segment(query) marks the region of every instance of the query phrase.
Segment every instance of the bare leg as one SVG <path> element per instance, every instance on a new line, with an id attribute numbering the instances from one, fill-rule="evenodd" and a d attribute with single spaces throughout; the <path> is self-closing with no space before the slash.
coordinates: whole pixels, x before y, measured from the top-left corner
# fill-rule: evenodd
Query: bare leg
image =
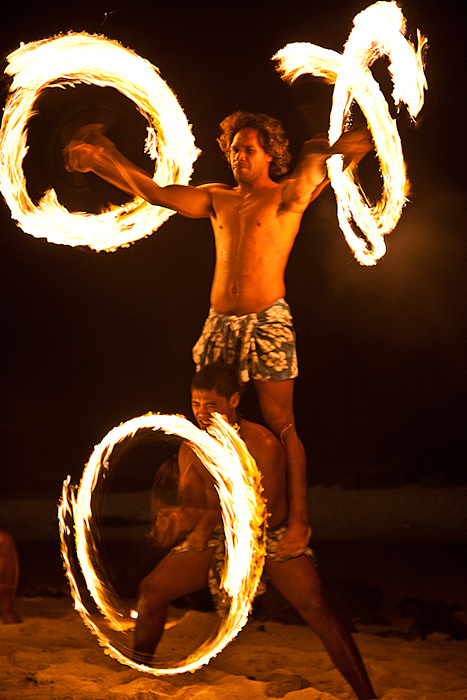
<path id="1" fill-rule="evenodd" d="M 19 575 L 19 564 L 15 542 L 12 536 L 5 532 L 0 530 L 0 617 L 5 624 L 13 624 L 21 622 L 14 609 L 14 600 L 16 593 Z"/>
<path id="2" fill-rule="evenodd" d="M 307 501 L 307 488 L 306 457 L 303 445 L 296 432 L 293 408 L 293 401 L 294 379 L 282 381 L 253 381 L 257 390 L 264 421 L 281 441 L 284 447 L 287 461 L 288 505 L 289 509 L 288 522 L 288 529 L 277 550 L 278 556 L 289 556 L 301 551 L 308 541 L 310 534 Z"/>
<path id="3" fill-rule="evenodd" d="M 176 553 L 169 553 L 140 584 L 140 594 L 137 607 L 138 616 L 135 628 L 135 635 L 133 651 L 133 657 L 135 661 L 150 664 L 156 648 L 163 633 L 169 603 L 178 598 L 200 590 L 208 585 L 208 572 L 213 553 L 210 547 L 201 552 L 191 551 Z"/>
<path id="4" fill-rule="evenodd" d="M 352 637 L 339 621 L 329 607 L 324 597 L 321 583 L 318 575 L 310 559 L 305 555 L 282 562 L 274 561 L 267 559 L 265 569 L 278 589 L 294 606 L 313 631 L 317 634 L 334 664 L 353 689 L 359 700 L 368 700 L 376 697 L 359 652 Z"/>

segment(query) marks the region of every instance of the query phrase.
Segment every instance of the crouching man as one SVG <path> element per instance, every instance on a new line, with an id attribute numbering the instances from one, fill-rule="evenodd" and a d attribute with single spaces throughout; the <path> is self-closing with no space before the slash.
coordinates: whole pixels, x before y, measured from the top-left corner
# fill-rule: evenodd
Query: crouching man
<path id="1" fill-rule="evenodd" d="M 201 429 L 208 429 L 213 412 L 221 414 L 230 425 L 235 426 L 256 462 L 262 477 L 262 484 L 269 514 L 267 554 L 264 571 L 283 596 L 293 605 L 322 643 L 334 664 L 351 686 L 360 700 L 368 700 L 376 697 L 358 650 L 351 636 L 334 615 L 324 598 L 322 586 L 313 562 L 313 553 L 308 546 L 301 552 L 286 559 L 277 557 L 275 550 L 287 525 L 287 479 L 284 449 L 273 433 L 261 425 L 245 420 L 238 412 L 241 390 L 234 367 L 228 364 L 214 363 L 206 366 L 194 375 L 191 388 L 191 403 L 195 419 Z M 161 538 L 167 546 L 170 538 L 178 542 L 141 583 L 138 605 L 138 617 L 135 629 L 134 659 L 150 665 L 158 643 L 163 633 L 168 605 L 173 601 L 207 587 L 212 560 L 219 540 L 218 534 L 221 518 L 218 499 L 212 477 L 187 443 L 182 443 L 178 456 L 180 506 L 172 518 L 165 513 L 160 521 Z"/>

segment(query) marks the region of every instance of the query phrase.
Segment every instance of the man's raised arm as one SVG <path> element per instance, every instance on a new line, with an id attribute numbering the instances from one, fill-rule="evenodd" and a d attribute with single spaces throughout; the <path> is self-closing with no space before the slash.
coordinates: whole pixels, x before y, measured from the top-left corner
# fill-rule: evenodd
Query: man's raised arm
<path id="1" fill-rule="evenodd" d="M 330 147 L 325 135 L 319 135 L 304 143 L 297 165 L 291 175 L 284 180 L 283 205 L 285 210 L 301 213 L 321 192 L 329 182 L 326 165 L 327 158 L 336 153 L 344 155 L 344 168 L 359 162 L 373 147 L 370 133 L 365 125 L 360 125 L 346 132 Z"/>
<path id="2" fill-rule="evenodd" d="M 211 196 L 208 188 L 198 188 L 187 185 L 170 185 L 162 187 L 153 181 L 146 172 L 134 164 L 121 154 L 111 140 L 104 136 L 102 124 L 91 124 L 79 130 L 64 150 L 65 167 L 70 172 L 92 172 L 100 177 L 133 196 L 140 196 L 151 204 L 168 208 L 188 217 L 195 218 L 208 218 L 211 213 Z"/>

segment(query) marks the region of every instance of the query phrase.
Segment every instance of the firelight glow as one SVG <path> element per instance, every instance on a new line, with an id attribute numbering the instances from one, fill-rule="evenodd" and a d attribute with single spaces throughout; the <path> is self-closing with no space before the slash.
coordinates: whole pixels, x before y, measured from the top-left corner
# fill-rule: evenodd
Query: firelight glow
<path id="1" fill-rule="evenodd" d="M 96 446 L 85 469 L 78 489 L 70 485 L 69 477 L 64 483 L 59 510 L 59 521 L 62 555 L 76 609 L 108 654 L 122 663 L 154 675 L 171 675 L 195 670 L 219 653 L 238 633 L 247 621 L 252 601 L 262 574 L 266 551 L 265 538 L 266 506 L 261 496 L 260 473 L 245 444 L 233 429 L 216 413 L 208 433 L 199 429 L 184 417 L 154 414 L 150 413 L 128 421 L 110 431 L 100 444 Z M 134 611 L 127 609 L 109 584 L 99 563 L 98 539 L 93 521 L 93 493 L 101 473 L 109 470 L 109 459 L 116 444 L 129 437 L 133 437 L 141 429 L 159 430 L 186 440 L 215 479 L 221 507 L 225 534 L 226 561 L 220 584 L 229 598 L 229 612 L 221 621 L 216 635 L 201 645 L 198 650 L 170 667 L 160 668 L 140 664 L 132 660 L 114 646 L 105 627 L 125 636 L 133 626 Z M 99 625 L 84 604 L 71 564 L 70 535 L 70 518 L 73 522 L 76 553 L 87 587 L 103 618 Z"/>
<path id="2" fill-rule="evenodd" d="M 372 134 L 383 180 L 381 199 L 373 207 L 368 203 L 364 193 L 356 182 L 356 168 L 351 166 L 343 171 L 343 157 L 337 153 L 328 159 L 328 173 L 336 196 L 339 224 L 357 260 L 364 265 L 374 265 L 386 252 L 384 236 L 396 227 L 407 199 L 408 184 L 400 137 L 395 119 L 391 117 L 386 100 L 369 68 L 379 57 L 388 56 L 389 70 L 393 83 L 392 96 L 397 107 L 404 103 L 412 119 L 417 116 L 423 105 L 426 84 L 422 55 L 426 39 L 418 32 L 418 50 L 405 37 L 406 21 L 396 3 L 383 0 L 370 6 L 353 19 L 354 26 L 346 43 L 342 54 L 307 43 L 289 43 L 273 57 L 283 78 L 292 82 L 305 72 L 324 78 L 331 83 L 335 83 L 328 136 L 330 145 L 335 143 L 350 121 L 352 101 L 359 104 Z M 356 224 L 361 234 L 355 232 L 352 222 Z"/>
<path id="3" fill-rule="evenodd" d="M 113 250 L 149 235 L 166 221 L 174 212 L 164 208 L 152 206 L 140 198 L 98 214 L 72 213 L 61 205 L 54 190 L 48 190 L 37 205 L 29 197 L 22 165 L 28 149 L 27 141 L 28 121 L 33 114 L 37 98 L 45 88 L 63 89 L 81 83 L 105 87 L 113 87 L 133 102 L 148 122 L 145 150 L 155 163 L 154 180 L 161 186 L 174 183 L 187 184 L 191 176 L 193 164 L 199 154 L 189 124 L 174 94 L 160 76 L 157 68 L 117 42 L 104 37 L 82 33 L 69 34 L 22 45 L 7 57 L 8 65 L 5 72 L 13 78 L 6 104 L 0 132 L 0 189 L 18 225 L 27 233 L 54 243 L 76 246 L 88 246 L 96 250 Z"/>

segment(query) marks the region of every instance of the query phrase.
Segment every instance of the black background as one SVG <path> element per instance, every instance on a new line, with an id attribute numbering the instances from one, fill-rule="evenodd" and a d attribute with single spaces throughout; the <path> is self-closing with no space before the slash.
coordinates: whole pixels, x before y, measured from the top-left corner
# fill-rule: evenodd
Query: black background
<path id="1" fill-rule="evenodd" d="M 412 38 L 418 27 L 429 40 L 426 73 L 429 87 L 422 112 L 415 128 L 401 118 L 401 131 L 411 188 L 410 201 L 396 230 L 387 237 L 387 255 L 374 267 L 362 267 L 354 258 L 337 224 L 334 194 L 329 187 L 307 211 L 287 271 L 287 297 L 294 313 L 301 375 L 296 383 L 296 418 L 309 460 L 310 483 L 339 483 L 346 486 L 391 486 L 415 481 L 432 485 L 465 483 L 466 441 L 466 332 L 465 273 L 466 269 L 464 95 L 465 41 L 459 3 L 412 0 L 402 4 Z M 4 201 L 0 202 L 3 359 L 2 462 L 0 494 L 7 496 L 58 495 L 67 473 L 77 482 L 94 445 L 116 424 L 148 411 L 189 414 L 188 389 L 193 370 L 191 351 L 206 315 L 214 261 L 213 239 L 208 222 L 174 216 L 151 236 L 115 253 L 92 253 L 30 237 L 16 226 Z M 158 67 L 184 109 L 202 153 L 195 165 L 192 183 L 232 179 L 215 141 L 220 120 L 235 109 L 266 112 L 283 120 L 295 158 L 302 141 L 326 126 L 332 91 L 306 78 L 291 88 L 281 81 L 270 58 L 288 42 L 305 40 L 340 52 L 363 2 L 327 2 L 211 3 L 135 2 L 29 3 L 20 1 L 4 5 L 0 47 L 2 58 L 24 43 L 71 31 L 97 33 L 119 41 Z M 245 415 L 258 417 L 253 397 L 246 398 Z M 41 173 L 40 157 L 33 166 Z"/>

